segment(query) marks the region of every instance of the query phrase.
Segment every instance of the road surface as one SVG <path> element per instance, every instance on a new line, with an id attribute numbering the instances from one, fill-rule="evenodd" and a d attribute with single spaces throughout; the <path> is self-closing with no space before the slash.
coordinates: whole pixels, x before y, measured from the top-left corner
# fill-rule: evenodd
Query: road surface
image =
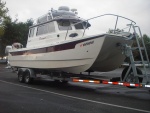
<path id="1" fill-rule="evenodd" d="M 23 83 L 19 83 L 17 79 L 17 75 L 16 73 L 12 73 L 10 70 L 6 69 L 4 65 L 0 65 L 0 113 L 150 113 L 150 89 L 148 88 L 142 88 L 130 89 L 123 86 L 116 86 L 99 84 L 99 85 L 94 84 L 90 83 L 74 83 L 70 82 L 67 84 L 61 84 L 55 83 L 51 81 L 46 80 L 48 81 L 43 80 L 39 81 L 34 81 L 33 85 L 28 85 Z M 108 76 L 106 77 L 113 76 L 119 76 L 121 73 L 122 68 L 108 73 L 94 73 L 103 77 Z"/>

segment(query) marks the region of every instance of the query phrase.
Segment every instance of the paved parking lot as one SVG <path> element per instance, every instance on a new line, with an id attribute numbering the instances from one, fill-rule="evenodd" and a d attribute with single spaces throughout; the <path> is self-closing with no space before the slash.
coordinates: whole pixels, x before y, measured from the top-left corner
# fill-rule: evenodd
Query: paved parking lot
<path id="1" fill-rule="evenodd" d="M 34 81 L 34 83 L 30 85 L 18 82 L 16 73 L 12 73 L 9 69 L 5 69 L 5 65 L 0 65 L 0 113 L 118 113 L 122 112 L 123 113 L 150 113 L 150 88 L 140 88 L 132 89 L 122 86 L 116 86 L 100 84 L 99 85 L 95 84 L 87 83 L 74 83 L 70 82 L 67 84 L 56 83 L 48 80 Z M 120 76 L 122 69 L 118 69 L 108 73 L 94 73 L 102 77 Z"/>

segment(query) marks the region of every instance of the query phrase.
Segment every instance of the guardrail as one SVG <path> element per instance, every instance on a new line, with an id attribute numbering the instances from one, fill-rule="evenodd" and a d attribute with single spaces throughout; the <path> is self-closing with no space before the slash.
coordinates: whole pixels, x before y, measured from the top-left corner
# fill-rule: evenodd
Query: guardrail
<path id="1" fill-rule="evenodd" d="M 91 21 L 91 20 L 106 16 L 115 16 L 116 18 L 114 29 L 112 30 L 113 32 L 111 33 L 115 33 L 113 34 L 117 33 L 117 29 L 118 21 L 120 18 L 127 20 L 131 23 L 127 24 L 127 27 L 120 30 L 122 30 L 128 28 L 129 28 L 128 31 L 129 33 L 130 31 L 132 27 L 132 26 L 136 24 L 137 23 L 132 20 L 128 18 L 121 16 L 113 14 L 104 14 L 102 15 L 101 15 L 94 17 L 88 19 L 83 21 L 78 22 L 69 26 L 68 27 L 68 28 L 65 39 L 65 41 L 68 35 L 69 29 L 69 27 L 74 26 L 81 23 L 83 25 L 85 23 L 87 24 L 84 25 L 84 29 L 82 37 L 85 35 L 85 31 L 87 30 L 89 21 Z"/>

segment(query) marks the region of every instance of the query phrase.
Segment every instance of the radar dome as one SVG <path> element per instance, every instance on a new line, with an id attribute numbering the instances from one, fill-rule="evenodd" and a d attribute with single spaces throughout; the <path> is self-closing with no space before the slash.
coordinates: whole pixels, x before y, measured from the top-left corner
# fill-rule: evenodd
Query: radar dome
<path id="1" fill-rule="evenodd" d="M 61 6 L 57 9 L 59 10 L 68 11 L 70 10 L 69 7 L 65 6 Z"/>

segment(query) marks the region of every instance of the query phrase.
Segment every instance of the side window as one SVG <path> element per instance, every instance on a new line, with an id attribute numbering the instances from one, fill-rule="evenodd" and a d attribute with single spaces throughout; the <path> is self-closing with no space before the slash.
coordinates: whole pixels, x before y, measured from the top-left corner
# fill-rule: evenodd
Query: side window
<path id="1" fill-rule="evenodd" d="M 52 18 L 52 16 L 50 14 L 47 16 L 48 20 L 51 20 Z"/>
<path id="2" fill-rule="evenodd" d="M 33 37 L 34 33 L 34 29 L 36 28 L 30 28 L 29 33 L 29 37 Z"/>
<path id="3" fill-rule="evenodd" d="M 51 23 L 48 23 L 47 27 L 48 33 L 56 32 L 55 31 L 55 27 L 54 22 L 49 22 Z"/>
<path id="4" fill-rule="evenodd" d="M 78 29 L 84 29 L 82 23 L 77 23 L 79 24 L 75 24 L 75 28 Z"/>
<path id="5" fill-rule="evenodd" d="M 50 23 L 43 24 L 39 26 L 38 26 L 36 35 L 40 35 L 50 33 L 55 32 L 55 29 L 54 22 L 50 22 Z"/>
<path id="6" fill-rule="evenodd" d="M 60 20 L 58 21 L 57 21 L 59 29 L 60 30 L 72 30 L 71 26 L 70 25 L 70 21 L 66 20 Z"/>

